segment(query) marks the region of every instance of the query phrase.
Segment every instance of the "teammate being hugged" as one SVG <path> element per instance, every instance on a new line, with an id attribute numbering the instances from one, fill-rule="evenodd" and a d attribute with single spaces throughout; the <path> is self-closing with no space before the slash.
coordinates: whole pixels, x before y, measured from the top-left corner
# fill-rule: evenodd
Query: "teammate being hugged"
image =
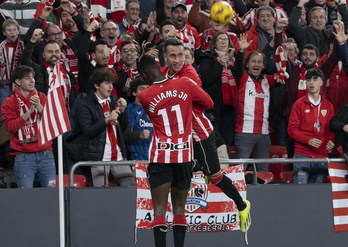
<path id="1" fill-rule="evenodd" d="M 213 102 L 209 95 L 205 92 L 194 82 L 188 78 L 184 77 L 179 79 L 169 80 L 164 76 L 156 62 L 152 57 L 146 55 L 142 57 L 137 66 L 139 73 L 145 81 L 153 83 L 150 89 L 143 90 L 140 94 L 140 102 L 153 123 L 154 133 L 149 150 L 148 180 L 150 185 L 154 211 L 154 218 L 153 225 L 155 244 L 156 247 L 166 246 L 166 238 L 167 224 L 165 219 L 169 190 L 171 190 L 171 196 L 174 216 L 173 223 L 174 243 L 176 247 L 184 246 L 184 242 L 187 225 L 184 209 L 188 191 L 191 183 L 193 154 L 192 145 L 192 104 L 199 105 L 205 109 L 213 107 Z"/>

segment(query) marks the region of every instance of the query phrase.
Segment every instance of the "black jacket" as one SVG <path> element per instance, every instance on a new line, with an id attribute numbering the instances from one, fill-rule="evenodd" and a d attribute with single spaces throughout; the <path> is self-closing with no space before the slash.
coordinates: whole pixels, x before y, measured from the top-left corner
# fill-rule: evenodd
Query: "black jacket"
<path id="1" fill-rule="evenodd" d="M 331 122 L 330 126 L 333 132 L 335 132 L 336 138 L 335 144 L 339 146 L 341 145 L 345 153 L 346 152 L 348 151 L 348 133 L 347 133 L 343 131 L 343 127 L 347 124 L 348 124 L 348 104 L 345 104 L 337 113 L 332 119 Z"/>
<path id="2" fill-rule="evenodd" d="M 107 123 L 106 125 L 102 107 L 99 103 L 97 97 L 94 92 L 82 99 L 82 100 L 78 107 L 77 114 L 78 126 L 80 133 L 83 137 L 81 143 L 82 147 L 83 145 L 84 155 L 83 160 L 90 160 L 101 161 L 103 157 L 105 147 L 106 139 L 106 135 Z M 123 135 L 127 135 L 129 131 L 127 113 L 125 112 L 120 114 L 118 118 L 119 125 L 116 126 L 118 143 L 121 149 L 124 158 L 126 158 L 127 153 L 127 149 L 125 143 Z M 117 99 L 115 95 L 111 95 L 110 98 L 111 99 L 110 106 L 111 109 L 115 109 L 117 103 Z"/>

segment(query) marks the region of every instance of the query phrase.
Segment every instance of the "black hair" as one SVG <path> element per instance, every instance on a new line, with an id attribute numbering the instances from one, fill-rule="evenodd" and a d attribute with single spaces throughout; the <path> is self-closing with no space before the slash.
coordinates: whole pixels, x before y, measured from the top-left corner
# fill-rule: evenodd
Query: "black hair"
<path id="1" fill-rule="evenodd" d="M 97 39 L 93 44 L 92 48 L 91 49 L 91 53 L 95 53 L 97 49 L 97 46 L 100 45 L 107 45 L 107 44 L 106 40 L 102 39 Z"/>
<path id="2" fill-rule="evenodd" d="M 15 67 L 13 71 L 11 73 L 11 79 L 14 83 L 16 79 L 21 79 L 27 76 L 31 73 L 35 76 L 35 73 L 33 68 L 29 66 L 24 65 L 20 65 L 16 67 Z"/>
<path id="3" fill-rule="evenodd" d="M 315 46 L 312 44 L 305 44 L 302 49 L 301 54 L 302 54 L 304 49 L 313 50 L 314 50 L 318 58 L 319 56 L 319 49 Z"/>
<path id="4" fill-rule="evenodd" d="M 168 19 L 164 21 L 163 21 L 160 26 L 159 30 L 160 32 L 158 33 L 162 34 L 162 30 L 164 26 L 169 25 L 173 25 L 175 28 L 175 24 L 172 20 Z"/>
<path id="5" fill-rule="evenodd" d="M 182 46 L 184 49 L 184 45 L 182 41 L 177 39 L 167 39 L 164 44 L 163 49 L 164 49 L 164 53 L 168 52 L 167 51 L 167 47 L 170 46 Z"/>
<path id="6" fill-rule="evenodd" d="M 92 73 L 90 77 L 89 76 L 89 81 L 92 87 L 92 91 L 96 91 L 96 89 L 94 85 L 99 85 L 105 81 L 114 83 L 116 78 L 115 77 L 115 76 L 111 69 L 95 69 Z"/>
<path id="7" fill-rule="evenodd" d="M 142 77 L 139 76 L 137 77 L 132 81 L 131 86 L 131 93 L 136 92 L 139 85 L 151 85 L 151 83 L 149 82 L 144 81 L 142 78 Z"/>
<path id="8" fill-rule="evenodd" d="M 318 77 L 322 79 L 323 80 L 324 80 L 324 76 L 323 72 L 320 69 L 314 68 L 307 70 L 305 74 L 305 78 L 308 80 L 313 78 L 317 79 Z"/>
<path id="9" fill-rule="evenodd" d="M 154 71 L 157 69 L 159 69 L 159 66 L 153 57 L 148 55 L 145 55 L 141 57 L 140 60 L 137 60 L 137 69 L 140 75 L 145 74 L 147 74 L 147 71 Z"/>

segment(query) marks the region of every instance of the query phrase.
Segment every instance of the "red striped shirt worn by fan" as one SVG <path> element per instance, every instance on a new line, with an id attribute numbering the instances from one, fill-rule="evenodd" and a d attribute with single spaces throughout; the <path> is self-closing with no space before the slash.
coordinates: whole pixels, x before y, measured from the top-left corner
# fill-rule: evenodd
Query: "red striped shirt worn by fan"
<path id="1" fill-rule="evenodd" d="M 238 104 L 238 110 L 236 128 L 236 132 L 248 133 L 261 134 L 269 134 L 268 126 L 269 106 L 270 94 L 269 90 L 270 86 L 274 86 L 276 83 L 273 76 L 269 76 L 265 75 L 257 81 L 249 76 L 248 72 L 244 72 L 242 77 L 239 81 Z"/>
<path id="2" fill-rule="evenodd" d="M 254 9 L 250 9 L 246 14 L 244 14 L 241 21 L 244 29 L 247 30 L 257 22 L 257 18 L 256 14 L 257 8 L 252 8 Z M 279 7 L 276 7 L 272 9 L 275 11 L 275 22 L 282 18 L 288 19 L 288 17 L 286 13 L 283 9 Z"/>
<path id="3" fill-rule="evenodd" d="M 194 51 L 199 48 L 200 48 L 200 38 L 197 30 L 191 26 L 187 24 L 186 25 L 182 30 L 177 29 L 178 32 L 177 39 L 181 40 L 184 44 L 184 46 L 189 48 L 193 51 Z"/>
<path id="4" fill-rule="evenodd" d="M 158 82 L 154 82 L 150 88 L 140 93 L 140 101 L 145 111 L 150 118 L 153 124 L 154 132 L 149 151 L 149 161 L 152 163 L 180 163 L 189 162 L 193 159 L 192 142 L 192 104 L 200 104 L 204 109 L 213 107 L 213 102 L 208 94 L 201 89 L 198 85 L 188 78 L 180 78 L 172 80 L 166 79 Z"/>
<path id="5" fill-rule="evenodd" d="M 204 111 L 200 106 L 193 106 L 193 120 L 192 118 L 193 124 L 192 123 L 193 129 L 193 137 L 194 141 L 200 141 L 204 140 L 209 137 L 213 130 L 213 127 L 209 119 L 205 116 Z M 167 66 L 162 67 L 161 70 L 165 77 L 169 79 L 177 79 L 183 77 L 187 77 L 189 78 L 198 84 L 198 86 L 202 87 L 202 83 L 196 71 L 193 66 L 189 64 L 185 64 L 180 71 L 173 75 L 169 75 L 169 67 Z"/>

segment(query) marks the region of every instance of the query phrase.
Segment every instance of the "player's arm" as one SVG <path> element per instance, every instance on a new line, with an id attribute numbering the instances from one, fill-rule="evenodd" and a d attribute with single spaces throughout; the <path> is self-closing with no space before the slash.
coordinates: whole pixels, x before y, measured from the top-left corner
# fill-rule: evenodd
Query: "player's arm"
<path id="1" fill-rule="evenodd" d="M 188 85 L 190 85 L 192 97 L 192 100 L 194 105 L 198 105 L 204 109 L 206 109 L 213 108 L 214 106 L 213 100 L 211 98 L 208 93 L 207 93 L 200 87 L 194 82 L 191 79 L 189 84 L 188 82 Z"/>

